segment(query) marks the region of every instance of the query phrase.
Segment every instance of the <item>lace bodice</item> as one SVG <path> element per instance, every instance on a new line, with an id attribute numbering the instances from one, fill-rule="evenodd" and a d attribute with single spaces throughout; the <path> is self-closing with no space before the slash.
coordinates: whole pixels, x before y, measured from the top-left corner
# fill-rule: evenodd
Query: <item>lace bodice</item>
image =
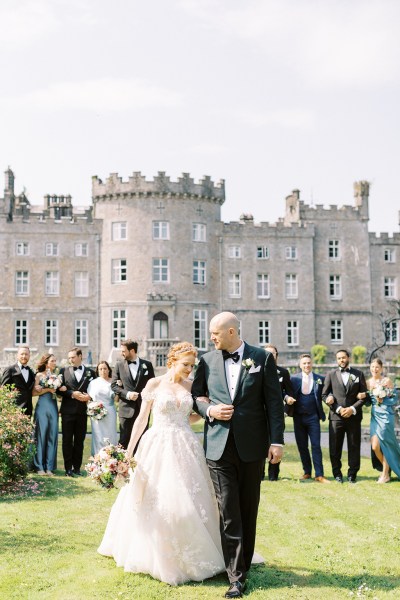
<path id="1" fill-rule="evenodd" d="M 192 412 L 193 402 L 191 392 L 181 392 L 177 394 L 171 391 L 159 387 L 153 392 L 142 392 L 142 399 L 147 402 L 152 400 L 153 427 L 160 425 L 164 427 L 170 425 L 189 426 L 189 416 Z"/>

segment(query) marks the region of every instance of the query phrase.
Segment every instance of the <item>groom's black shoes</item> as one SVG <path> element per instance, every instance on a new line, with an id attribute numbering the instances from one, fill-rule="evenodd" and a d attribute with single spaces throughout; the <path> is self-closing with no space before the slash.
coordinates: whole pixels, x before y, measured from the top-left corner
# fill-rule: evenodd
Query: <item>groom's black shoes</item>
<path id="1" fill-rule="evenodd" d="M 231 583 L 229 588 L 227 592 L 225 593 L 224 597 L 227 598 L 241 598 L 245 589 L 245 583 L 241 583 L 240 581 L 236 581 L 236 582 Z"/>

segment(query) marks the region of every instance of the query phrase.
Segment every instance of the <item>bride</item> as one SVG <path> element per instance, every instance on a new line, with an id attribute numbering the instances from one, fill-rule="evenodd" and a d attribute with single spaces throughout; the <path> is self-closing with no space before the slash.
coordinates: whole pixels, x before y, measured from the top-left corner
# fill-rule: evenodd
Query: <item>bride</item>
<path id="1" fill-rule="evenodd" d="M 123 566 L 125 571 L 146 573 L 173 586 L 188 581 L 201 581 L 225 570 L 220 539 L 218 510 L 213 488 L 201 443 L 190 427 L 190 418 L 197 420 L 199 416 L 191 415 L 192 409 L 191 382 L 188 378 L 193 368 L 197 352 L 189 342 L 182 342 L 171 347 L 167 362 L 168 372 L 164 375 L 150 380 L 142 393 L 142 406 L 131 435 L 127 453 L 131 455 L 147 424 L 151 409 L 153 413 L 153 425 L 142 437 L 135 457 L 137 465 L 129 483 L 121 490 L 112 508 L 106 530 L 98 552 L 114 558 L 118 566 Z"/>

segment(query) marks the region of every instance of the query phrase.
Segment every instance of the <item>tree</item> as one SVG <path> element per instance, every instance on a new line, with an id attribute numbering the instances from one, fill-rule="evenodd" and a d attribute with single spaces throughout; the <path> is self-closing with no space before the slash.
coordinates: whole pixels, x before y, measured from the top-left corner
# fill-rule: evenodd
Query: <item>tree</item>
<path id="1" fill-rule="evenodd" d="M 314 363 L 319 364 L 323 364 L 326 362 L 327 350 L 328 350 L 326 346 L 321 344 L 316 344 L 312 346 L 311 351 L 311 355 Z"/>
<path id="2" fill-rule="evenodd" d="M 372 341 L 374 345 L 372 350 L 369 353 L 367 361 L 370 362 L 376 356 L 378 356 L 378 352 L 387 345 L 387 342 L 390 341 L 391 329 L 391 324 L 399 320 L 400 318 L 400 300 L 395 300 L 390 302 L 387 311 L 378 314 L 377 318 L 379 321 L 379 328 L 378 335 Z"/>
<path id="3" fill-rule="evenodd" d="M 359 345 L 353 347 L 352 352 L 352 362 L 356 364 L 364 364 L 365 362 L 367 352 L 367 348 L 363 346 Z"/>

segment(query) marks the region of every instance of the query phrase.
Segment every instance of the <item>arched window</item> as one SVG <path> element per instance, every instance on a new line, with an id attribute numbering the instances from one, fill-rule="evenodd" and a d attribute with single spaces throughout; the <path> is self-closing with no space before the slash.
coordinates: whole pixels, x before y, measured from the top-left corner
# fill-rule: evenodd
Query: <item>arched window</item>
<path id="1" fill-rule="evenodd" d="M 166 314 L 162 312 L 159 312 L 154 315 L 153 320 L 153 339 L 164 339 L 168 338 L 168 318 Z"/>

